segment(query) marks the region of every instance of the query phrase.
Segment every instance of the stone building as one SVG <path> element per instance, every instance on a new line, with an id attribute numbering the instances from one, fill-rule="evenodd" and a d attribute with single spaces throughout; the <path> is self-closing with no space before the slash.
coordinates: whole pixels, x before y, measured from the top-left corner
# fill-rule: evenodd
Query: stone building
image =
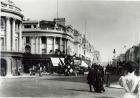
<path id="1" fill-rule="evenodd" d="M 0 72 L 1 76 L 17 75 L 17 74 L 20 69 L 21 72 L 22 66 L 21 60 L 22 56 L 22 26 L 23 14 L 21 13 L 21 9 L 15 5 L 12 1 L 8 0 L 1 0 L 1 24 L 0 43 L 0 58 L 1 68 Z"/>
<path id="2" fill-rule="evenodd" d="M 73 35 L 74 31 L 72 27 L 72 26 L 65 25 L 65 19 L 55 19 L 52 21 L 48 21 L 44 20 L 38 21 L 23 21 L 23 32 L 22 30 L 23 38 L 23 51 L 25 54 L 28 53 L 32 55 L 30 58 L 30 62 L 28 57 L 26 60 L 26 58 L 24 59 L 25 63 L 24 61 L 25 68 L 25 73 L 26 71 L 29 72 L 26 69 L 28 69 L 34 65 L 36 65 L 42 63 L 41 65 L 44 66 L 49 67 L 51 62 L 55 60 L 49 61 L 54 58 L 54 57 L 58 59 L 58 56 L 59 57 L 64 58 L 66 54 L 67 55 L 74 55 L 73 43 L 74 41 Z M 36 57 L 36 58 L 33 57 L 37 56 Z M 31 62 L 30 64 L 28 63 Z M 60 60 L 56 60 L 58 61 Z M 28 64 L 25 64 L 26 63 Z"/>

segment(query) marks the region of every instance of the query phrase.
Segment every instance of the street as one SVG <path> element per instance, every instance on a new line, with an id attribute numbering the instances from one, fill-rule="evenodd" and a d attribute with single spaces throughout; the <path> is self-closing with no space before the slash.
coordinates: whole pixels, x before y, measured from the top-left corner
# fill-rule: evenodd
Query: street
<path id="1" fill-rule="evenodd" d="M 55 98 L 53 97 L 74 98 L 110 98 L 120 98 L 120 96 L 122 96 L 124 92 L 122 89 L 112 88 L 104 88 L 107 90 L 103 93 L 101 93 L 89 92 L 89 89 L 87 83 L 83 82 L 79 82 L 78 80 L 80 79 L 79 77 L 75 78 L 74 79 L 70 77 L 68 78 L 49 78 L 46 76 L 42 76 L 44 77 L 35 77 L 11 78 L 3 78 L 1 79 L 0 92 L 0 97 L 48 97 Z M 78 79 L 77 80 L 77 81 L 74 80 Z M 71 81 L 68 81 L 69 80 Z M 73 80 L 75 81 L 72 81 Z"/>

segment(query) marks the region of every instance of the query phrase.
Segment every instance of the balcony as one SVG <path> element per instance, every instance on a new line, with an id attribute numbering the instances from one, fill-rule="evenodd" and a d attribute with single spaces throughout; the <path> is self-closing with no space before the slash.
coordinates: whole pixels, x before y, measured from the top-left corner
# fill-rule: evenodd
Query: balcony
<path id="1" fill-rule="evenodd" d="M 13 2 L 7 1 L 9 2 L 1 1 L 1 9 L 5 10 L 9 10 L 14 12 L 21 13 L 21 9 L 16 6 L 14 5 L 16 4 L 11 3 Z"/>

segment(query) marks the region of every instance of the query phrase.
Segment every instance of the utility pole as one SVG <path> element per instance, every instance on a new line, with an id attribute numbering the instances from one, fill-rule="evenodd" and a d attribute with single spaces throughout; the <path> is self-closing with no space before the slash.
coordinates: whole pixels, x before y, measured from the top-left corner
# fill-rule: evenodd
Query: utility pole
<path id="1" fill-rule="evenodd" d="M 58 17 L 58 0 L 57 1 L 57 19 Z"/>
<path id="2" fill-rule="evenodd" d="M 86 37 L 86 33 L 87 35 L 86 31 L 86 27 L 87 23 L 85 19 L 85 39 Z"/>
<path id="3" fill-rule="evenodd" d="M 139 43 L 139 35 L 137 31 L 137 46 Z"/>

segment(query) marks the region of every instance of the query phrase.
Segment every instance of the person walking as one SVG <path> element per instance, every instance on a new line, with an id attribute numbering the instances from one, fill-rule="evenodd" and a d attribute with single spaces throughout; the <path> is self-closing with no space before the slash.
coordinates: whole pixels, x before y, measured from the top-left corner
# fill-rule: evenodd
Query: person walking
<path id="1" fill-rule="evenodd" d="M 119 80 L 119 83 L 123 88 L 126 92 L 122 97 L 123 98 L 140 98 L 140 80 L 138 76 L 136 75 L 139 73 L 136 73 L 138 68 L 139 68 L 137 64 L 130 62 L 129 62 L 125 65 L 124 69 L 125 67 L 125 72 L 126 72 L 125 76 L 121 76 Z"/>
<path id="2" fill-rule="evenodd" d="M 95 91 L 96 91 L 94 83 L 95 83 L 95 77 L 96 79 L 95 75 L 96 75 L 95 71 L 93 67 L 93 66 L 92 64 L 91 69 L 89 66 L 89 71 L 87 77 L 87 81 L 89 85 L 90 91 L 91 93 L 92 91 L 92 85 Z"/>

